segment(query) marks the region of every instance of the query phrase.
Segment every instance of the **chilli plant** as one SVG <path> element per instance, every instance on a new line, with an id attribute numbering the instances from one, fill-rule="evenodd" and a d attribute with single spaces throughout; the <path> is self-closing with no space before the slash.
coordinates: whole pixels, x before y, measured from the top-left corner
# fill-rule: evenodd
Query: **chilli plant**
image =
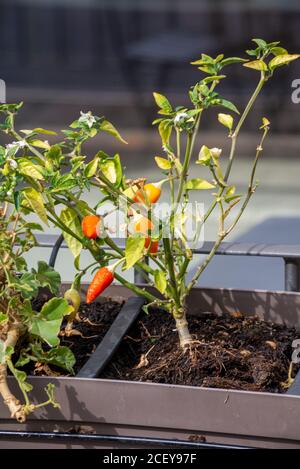
<path id="1" fill-rule="evenodd" d="M 60 346 L 58 336 L 64 315 L 70 315 L 73 311 L 73 306 L 69 305 L 66 299 L 54 297 L 59 292 L 60 282 L 60 275 L 44 262 L 39 262 L 37 269 L 28 270 L 24 255 L 37 243 L 32 231 L 41 228 L 38 224 L 27 221 L 26 198 L 22 203 L 24 208 L 11 206 L 6 202 L 0 203 L 0 393 L 12 416 L 21 422 L 25 421 L 27 415 L 39 407 L 49 404 L 57 406 L 54 396 L 54 386 L 50 383 L 45 390 L 48 397 L 44 403 L 33 404 L 30 399 L 31 384 L 26 381 L 26 372 L 21 369 L 31 361 L 40 367 L 46 364 L 52 364 L 71 372 L 75 361 L 73 354 L 67 347 Z M 34 300 L 41 288 L 46 288 L 52 293 L 53 298 L 44 303 L 43 307 L 36 312 L 34 305 Z M 23 397 L 23 402 L 19 401 L 15 395 L 10 391 L 7 380 L 8 369 L 17 381 Z M 7 157 L 6 162 L 13 168 L 13 161 Z M 5 179 L 0 177 L 1 184 L 5 184 Z"/>
<path id="2" fill-rule="evenodd" d="M 68 293 L 68 299 L 78 309 L 80 281 L 89 270 L 95 274 L 87 292 L 87 303 L 91 302 L 115 279 L 147 300 L 146 309 L 154 305 L 174 316 L 181 348 L 189 348 L 193 342 L 186 316 L 186 298 L 213 257 L 222 241 L 236 226 L 257 186 L 255 176 L 257 165 L 269 127 L 269 121 L 264 116 L 260 129 L 261 134 L 249 172 L 248 188 L 245 194 L 236 193 L 236 186 L 229 181 L 236 153 L 239 134 L 261 90 L 278 68 L 297 59 L 299 55 L 289 53 L 276 42 L 268 43 L 260 39 L 254 39 L 255 48 L 247 51 L 248 58 L 226 57 L 222 54 L 214 58 L 204 54 L 193 63 L 205 76 L 189 89 L 189 106 L 174 107 L 164 95 L 154 93 L 159 115 L 155 121 L 162 141 L 163 154 L 154 158 L 164 177 L 158 182 L 147 182 L 143 174 L 136 180 L 126 179 L 119 155 L 110 156 L 101 150 L 90 159 L 85 152 L 85 142 L 103 132 L 108 133 L 126 143 L 113 125 L 103 117 L 94 116 L 91 112 L 82 113 L 63 133 L 62 140 L 57 138 L 54 132 L 39 128 L 16 131 L 14 118 L 22 105 L 4 105 L 0 107 L 3 118 L 1 129 L 14 140 L 1 151 L 2 171 L 1 196 L 19 212 L 23 207 L 29 212 L 35 212 L 46 226 L 52 224 L 59 228 L 74 256 L 77 273 L 73 287 Z M 244 109 L 240 113 L 234 104 L 226 99 L 217 91 L 226 77 L 223 73 L 232 64 L 247 67 L 253 75 L 258 74 L 257 84 Z M 187 274 L 193 255 L 186 221 L 193 221 L 193 243 L 207 219 L 218 209 L 218 223 L 215 240 L 210 252 L 198 267 L 191 280 L 187 282 Z M 206 147 L 205 142 L 197 149 L 196 140 L 201 121 L 207 110 L 216 107 L 222 111 L 217 116 L 218 122 L 227 129 L 230 149 L 228 157 L 222 155 L 222 149 Z M 122 228 L 126 234 L 125 249 L 116 244 L 107 225 L 108 215 L 115 210 L 121 210 L 123 215 Z M 204 190 L 211 192 L 211 202 L 205 213 L 191 212 L 189 204 L 191 192 Z M 123 272 L 133 267 L 140 271 L 151 289 L 135 284 L 124 277 Z M 161 216 L 157 215 L 158 199 L 168 185 L 169 207 Z M 84 196 L 92 188 L 98 190 L 99 197 L 94 206 L 88 206 Z M 92 253 L 93 261 L 89 266 L 81 266 L 80 255 L 82 248 Z M 191 162 L 198 164 L 199 174 L 190 175 Z M 115 207 L 106 210 L 108 201 Z M 73 317 L 68 327 L 71 334 Z M 51 145 L 45 138 L 51 139 Z"/>

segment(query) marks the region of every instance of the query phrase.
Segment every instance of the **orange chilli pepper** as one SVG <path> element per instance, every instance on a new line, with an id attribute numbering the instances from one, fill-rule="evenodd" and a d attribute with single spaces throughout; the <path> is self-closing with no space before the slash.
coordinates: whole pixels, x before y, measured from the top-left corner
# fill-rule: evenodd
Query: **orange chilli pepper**
<path id="1" fill-rule="evenodd" d="M 113 267 L 109 266 L 110 267 L 103 267 L 98 270 L 88 288 L 86 296 L 86 302 L 89 304 L 93 302 L 112 282 L 114 278 Z"/>
<path id="2" fill-rule="evenodd" d="M 155 203 L 160 197 L 161 193 L 161 186 L 162 182 L 157 182 L 159 183 L 151 183 L 145 184 L 141 190 L 137 191 L 133 199 L 136 202 L 143 202 L 143 203 L 147 202 L 151 204 Z"/>
<path id="3" fill-rule="evenodd" d="M 154 229 L 154 225 L 151 220 L 141 215 L 136 215 L 137 220 L 134 226 L 135 232 L 147 235 L 148 233 Z M 146 236 L 145 243 L 145 248 L 148 249 L 150 245 L 150 248 L 149 253 L 154 254 L 158 251 L 158 247 L 159 243 L 158 241 L 152 241 L 151 237 L 150 236 Z"/>
<path id="4" fill-rule="evenodd" d="M 98 237 L 97 230 L 97 226 L 100 221 L 100 217 L 95 215 L 88 215 L 83 218 L 82 223 L 82 229 L 84 236 L 85 236 L 90 239 L 94 239 Z"/>

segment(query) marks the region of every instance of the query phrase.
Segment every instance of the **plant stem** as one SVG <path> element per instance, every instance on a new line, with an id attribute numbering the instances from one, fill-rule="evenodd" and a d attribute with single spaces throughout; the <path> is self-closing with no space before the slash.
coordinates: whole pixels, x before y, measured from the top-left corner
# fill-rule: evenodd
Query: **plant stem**
<path id="1" fill-rule="evenodd" d="M 192 337 L 189 331 L 188 324 L 186 317 L 185 311 L 181 317 L 177 317 L 175 316 L 176 329 L 178 333 L 179 337 L 180 345 L 183 349 L 187 348 L 193 341 Z"/>
<path id="2" fill-rule="evenodd" d="M 182 170 L 176 202 L 179 203 L 181 199 L 188 172 L 188 170 L 195 142 L 195 139 L 199 128 L 201 117 L 202 110 L 197 116 L 195 122 L 195 126 L 193 132 L 190 134 L 188 134 L 186 149 Z"/>
<path id="3" fill-rule="evenodd" d="M 236 147 L 238 136 L 242 126 L 246 119 L 254 103 L 266 80 L 264 72 L 262 72 L 260 80 L 243 112 L 235 129 L 232 135 L 232 139 L 230 151 L 229 158 L 224 178 L 224 182 L 228 181 L 230 175 L 235 154 Z M 217 200 L 221 197 L 225 189 L 225 188 L 221 186 L 215 199 L 204 216 L 203 222 L 205 223 L 215 208 L 217 204 Z"/>
<path id="4" fill-rule="evenodd" d="M 261 72 L 261 77 L 258 84 L 242 114 L 242 115 L 232 135 L 232 143 L 230 152 L 228 164 L 225 175 L 224 180 L 226 183 L 230 174 L 235 154 L 235 150 L 236 146 L 237 138 L 241 128 L 253 105 L 265 82 L 265 76 L 264 72 Z"/>
<path id="5" fill-rule="evenodd" d="M 180 298 L 178 293 L 176 279 L 174 267 L 174 263 L 172 253 L 171 247 L 170 240 L 169 238 L 163 238 L 163 242 L 165 254 L 166 263 L 168 268 L 169 275 L 171 283 L 174 293 L 174 300 L 178 307 L 180 307 Z"/>
<path id="6" fill-rule="evenodd" d="M 135 292 L 137 295 L 142 296 L 143 296 L 148 300 L 152 302 L 153 301 L 159 301 L 158 298 L 157 298 L 149 292 L 148 292 L 143 288 L 141 288 L 133 284 L 125 279 L 121 276 L 119 274 L 115 273 L 114 276 L 120 283 L 129 289 Z"/>

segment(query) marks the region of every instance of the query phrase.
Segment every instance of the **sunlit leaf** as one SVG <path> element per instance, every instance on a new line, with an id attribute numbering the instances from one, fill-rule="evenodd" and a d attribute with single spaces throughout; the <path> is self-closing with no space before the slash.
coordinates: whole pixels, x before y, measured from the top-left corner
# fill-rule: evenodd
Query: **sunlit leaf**
<path id="1" fill-rule="evenodd" d="M 101 124 L 100 129 L 101 127 L 101 130 L 106 132 L 112 135 L 116 138 L 123 143 L 127 144 L 126 140 L 124 140 L 118 131 L 110 121 L 104 120 Z"/>
<path id="2" fill-rule="evenodd" d="M 205 190 L 214 188 L 215 186 L 209 182 L 203 179 L 198 178 L 196 179 L 192 179 L 187 182 L 185 188 L 186 186 L 186 190 Z"/>
<path id="3" fill-rule="evenodd" d="M 23 190 L 23 194 L 25 198 L 29 205 L 32 209 L 45 224 L 48 225 L 47 213 L 46 212 L 42 195 L 36 189 L 32 188 L 27 188 Z"/>
<path id="4" fill-rule="evenodd" d="M 156 270 L 154 273 L 154 282 L 156 287 L 160 293 L 164 294 L 166 290 L 167 286 L 167 281 L 165 272 L 164 272 L 160 270 Z"/>
<path id="5" fill-rule="evenodd" d="M 139 237 L 135 236 L 137 237 L 128 237 L 126 241 L 125 253 L 126 263 L 126 269 L 128 269 L 135 265 L 143 256 L 144 252 L 145 241 L 145 237 Z"/>
<path id="6" fill-rule="evenodd" d="M 233 118 L 232 116 L 227 114 L 220 113 L 219 112 L 218 117 L 219 122 L 230 130 L 232 129 L 233 123 Z"/>
<path id="7" fill-rule="evenodd" d="M 170 161 L 168 159 L 156 156 L 155 159 L 157 165 L 160 169 L 165 170 L 169 170 L 171 167 L 172 166 Z"/>
<path id="8" fill-rule="evenodd" d="M 76 211 L 68 207 L 63 209 L 60 215 L 61 220 L 65 226 L 71 230 L 75 234 L 80 237 L 82 236 L 81 224 Z M 82 245 L 77 239 L 67 232 L 63 231 L 63 235 L 66 242 L 75 259 L 80 255 L 82 249 Z"/>

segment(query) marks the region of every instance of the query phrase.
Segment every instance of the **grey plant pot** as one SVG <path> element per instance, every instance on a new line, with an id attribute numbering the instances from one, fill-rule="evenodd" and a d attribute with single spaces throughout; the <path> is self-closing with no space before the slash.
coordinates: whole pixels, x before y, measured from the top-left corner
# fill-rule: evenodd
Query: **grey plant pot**
<path id="1" fill-rule="evenodd" d="M 41 408 L 22 425 L 10 419 L 6 407 L 0 402 L 0 448 L 102 448 L 133 448 L 138 447 L 151 448 L 192 446 L 196 447 L 226 445 L 248 447 L 279 448 L 300 448 L 300 397 L 292 393 L 297 393 L 300 381 L 298 374 L 295 384 L 287 394 L 275 394 L 134 382 L 75 377 L 50 379 L 57 387 L 57 398 L 61 405 L 61 409 Z M 283 292 L 251 291 L 211 289 L 194 289 L 188 299 L 189 314 L 198 314 L 205 311 L 213 311 L 220 314 L 224 311 L 241 311 L 246 315 L 255 314 L 264 319 L 295 326 L 300 325 L 300 294 Z M 34 384 L 33 400 L 42 399 L 44 386 L 49 382 L 48 378 L 34 377 L 29 380 Z M 107 293 L 113 296 L 129 297 L 132 293 L 120 286 L 112 286 Z M 11 380 L 12 388 L 15 383 Z"/>

